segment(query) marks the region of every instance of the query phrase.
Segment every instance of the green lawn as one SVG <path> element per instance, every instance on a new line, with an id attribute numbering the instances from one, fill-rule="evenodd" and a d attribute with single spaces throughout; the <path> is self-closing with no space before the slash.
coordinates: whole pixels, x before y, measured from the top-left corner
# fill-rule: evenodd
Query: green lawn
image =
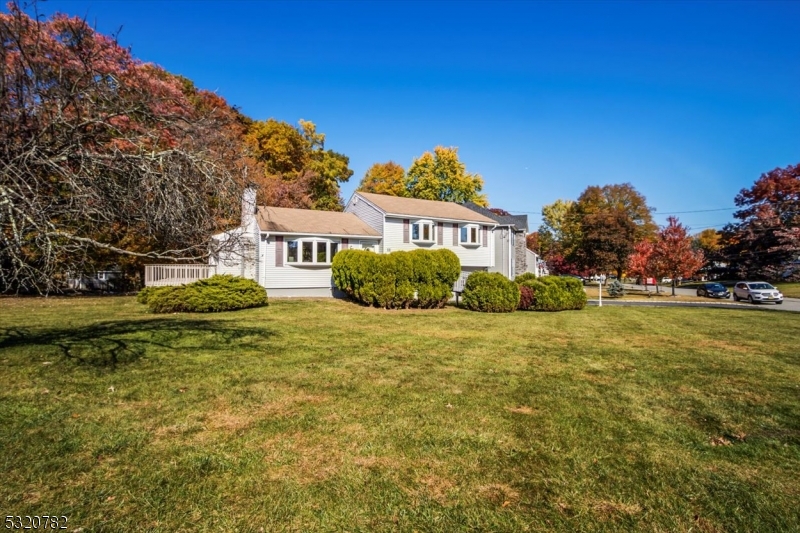
<path id="1" fill-rule="evenodd" d="M 576 313 L 484 315 L 452 308 L 436 311 L 382 311 L 340 301 L 276 300 L 267 308 L 214 315 L 150 315 L 130 297 L 58 299 L 0 299 L 0 499 L 3 515 L 67 515 L 70 527 L 93 531 L 653 531 L 800 531 L 800 321 L 791 313 L 742 310 L 593 307 Z"/>
<path id="2" fill-rule="evenodd" d="M 786 283 L 779 282 L 775 284 L 786 297 L 795 298 L 800 298 L 800 282 Z"/>

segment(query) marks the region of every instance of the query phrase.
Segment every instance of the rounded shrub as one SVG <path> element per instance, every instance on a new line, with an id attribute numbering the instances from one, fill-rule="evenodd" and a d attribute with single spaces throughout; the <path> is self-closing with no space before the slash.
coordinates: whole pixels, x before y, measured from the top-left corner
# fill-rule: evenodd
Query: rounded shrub
<path id="1" fill-rule="evenodd" d="M 528 287 L 533 291 L 533 305 L 529 309 L 540 311 L 552 311 L 575 310 L 583 309 L 587 302 L 587 297 L 581 282 L 575 278 L 551 276 L 523 280 L 521 285 Z"/>
<path id="2" fill-rule="evenodd" d="M 463 305 L 470 310 L 485 312 L 512 312 L 517 309 L 520 299 L 520 291 L 517 284 L 499 273 L 474 272 L 467 278 L 462 295 Z"/>
<path id="3" fill-rule="evenodd" d="M 614 298 L 618 298 L 624 296 L 625 290 L 623 284 L 618 280 L 614 280 L 613 282 L 607 285 L 607 290 L 610 297 Z"/>
<path id="4" fill-rule="evenodd" d="M 460 263 L 457 256 L 449 250 L 432 250 L 399 251 L 388 254 L 380 254 L 359 250 L 344 250 L 335 255 L 332 264 L 332 275 L 335 286 L 344 292 L 351 298 L 363 304 L 387 309 L 416 307 L 427 308 L 442 308 L 452 296 L 452 287 L 460 274 Z"/>
<path id="5" fill-rule="evenodd" d="M 216 275 L 207 279 L 181 286 L 159 287 L 151 287 L 139 293 L 137 300 L 147 305 L 152 312 L 157 313 L 192 312 L 213 312 L 228 311 L 269 305 L 266 290 L 253 280 L 227 275 Z"/>

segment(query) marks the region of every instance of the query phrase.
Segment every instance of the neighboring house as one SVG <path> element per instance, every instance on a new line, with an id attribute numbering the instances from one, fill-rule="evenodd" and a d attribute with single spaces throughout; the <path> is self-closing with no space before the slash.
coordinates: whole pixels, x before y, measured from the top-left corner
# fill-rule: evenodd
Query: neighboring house
<path id="1" fill-rule="evenodd" d="M 122 272 L 117 267 L 111 270 L 97 271 L 94 275 L 80 274 L 75 274 L 71 272 L 67 272 L 66 277 L 66 287 L 69 289 L 84 291 L 112 291 L 119 290 L 119 281 L 122 277 Z"/>
<path id="2" fill-rule="evenodd" d="M 527 260 L 527 272 L 533 273 L 538 277 L 546 276 L 549 275 L 549 271 L 545 261 L 540 258 L 538 254 L 530 250 L 526 250 Z"/>
<path id="3" fill-rule="evenodd" d="M 316 296 L 329 297 L 334 295 L 331 267 L 332 258 L 337 252 L 348 248 L 378 250 L 381 234 L 351 213 L 271 207 L 255 207 L 254 195 L 251 200 L 243 201 L 243 225 L 232 233 L 214 236 L 219 249 L 227 239 L 237 237 L 242 243 L 232 251 L 217 253 L 211 260 L 218 274 L 231 274 L 253 279 L 266 288 L 269 296 Z"/>
<path id="4" fill-rule="evenodd" d="M 490 272 L 499 272 L 513 280 L 516 276 L 529 271 L 526 243 L 526 236 L 528 228 L 527 215 L 499 215 L 488 209 L 467 201 L 464 206 L 493 220 L 497 224 L 494 230 L 494 248 L 495 260 Z"/>
<path id="5" fill-rule="evenodd" d="M 497 224 L 493 219 L 457 203 L 390 196 L 356 191 L 346 205 L 345 212 L 356 215 L 381 235 L 382 239 L 378 251 L 383 254 L 401 250 L 406 251 L 418 249 L 449 249 L 457 255 L 461 264 L 462 275 L 456 286 L 461 285 L 469 273 L 480 270 L 489 271 L 495 268 L 495 256 L 494 229 Z"/>

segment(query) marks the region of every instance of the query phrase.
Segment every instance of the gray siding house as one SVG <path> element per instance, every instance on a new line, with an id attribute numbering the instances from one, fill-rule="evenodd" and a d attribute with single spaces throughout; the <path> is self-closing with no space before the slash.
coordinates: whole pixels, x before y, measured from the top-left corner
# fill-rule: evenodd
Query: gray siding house
<path id="1" fill-rule="evenodd" d="M 189 265 L 197 268 L 187 269 L 187 265 L 149 265 L 146 271 L 146 285 L 151 286 L 187 283 L 215 274 L 230 274 L 255 280 L 267 289 L 270 296 L 281 297 L 307 296 L 324 297 L 336 296 L 332 280 L 331 261 L 338 251 L 350 248 L 385 253 L 401 250 L 430 249 L 449 249 L 458 256 L 463 273 L 454 287 L 455 291 L 461 290 L 468 274 L 477 271 L 499 272 L 512 279 L 527 269 L 525 241 L 527 216 L 502 217 L 475 205 L 407 198 L 361 192 L 354 193 L 342 212 L 256 206 L 255 189 L 247 189 L 243 198 L 241 226 L 233 230 L 213 236 L 211 243 L 212 252 L 208 265 Z"/>
<path id="2" fill-rule="evenodd" d="M 488 209 L 477 205 L 471 202 L 465 202 L 463 206 L 493 220 L 496 224 L 494 231 L 494 250 L 495 260 L 490 272 L 499 272 L 512 280 L 518 275 L 528 272 L 535 272 L 535 265 L 529 265 L 526 243 L 526 237 L 528 230 L 528 224 L 527 215 L 499 215 Z"/>

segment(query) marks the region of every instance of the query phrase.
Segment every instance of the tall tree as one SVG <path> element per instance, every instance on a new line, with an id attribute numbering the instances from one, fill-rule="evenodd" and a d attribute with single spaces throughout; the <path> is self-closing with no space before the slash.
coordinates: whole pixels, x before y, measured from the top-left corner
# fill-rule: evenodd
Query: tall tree
<path id="1" fill-rule="evenodd" d="M 693 237 L 693 245 L 694 249 L 702 251 L 706 261 L 702 270 L 708 274 L 718 274 L 726 270 L 726 267 L 721 266 L 726 262 L 722 253 L 723 244 L 721 232 L 709 227 Z"/>
<path id="2" fill-rule="evenodd" d="M 647 205 L 646 198 L 629 183 L 601 186 L 589 186 L 580 196 L 574 207 L 577 218 L 601 211 L 622 213 L 635 225 L 635 236 L 637 241 L 653 236 L 658 228 L 652 218 L 653 209 Z"/>
<path id="3" fill-rule="evenodd" d="M 659 266 L 655 260 L 653 253 L 655 244 L 651 241 L 646 239 L 639 242 L 634 246 L 633 251 L 628 261 L 627 271 L 630 275 L 642 277 L 645 281 L 644 285 L 647 286 L 647 280 L 652 277 L 657 280 L 660 274 L 658 270 Z M 656 293 L 660 290 L 656 280 Z"/>
<path id="4" fill-rule="evenodd" d="M 578 228 L 569 257 L 582 267 L 590 270 L 615 271 L 618 277 L 622 274 L 635 243 L 653 235 L 658 227 L 652 222 L 651 208 L 647 206 L 646 199 L 629 183 L 588 187 L 571 208 L 569 217 Z"/>
<path id="5" fill-rule="evenodd" d="M 627 264 L 628 258 L 632 252 L 636 236 L 636 225 L 622 210 L 612 209 L 586 213 L 580 219 L 580 231 L 581 237 L 580 244 L 573 250 L 570 259 L 574 260 L 581 269 L 587 271 L 604 273 L 614 271 L 619 279 Z"/>
<path id="6" fill-rule="evenodd" d="M 777 281 L 787 270 L 788 264 L 800 258 L 800 164 L 783 168 L 777 168 L 761 176 L 750 189 L 742 189 L 735 199 L 735 205 L 741 209 L 733 213 L 738 222 L 726 226 L 723 230 L 726 243 L 724 254 L 739 277 L 764 277 Z M 800 270 L 789 271 L 788 280 L 800 280 Z"/>
<path id="7" fill-rule="evenodd" d="M 540 245 L 540 235 L 538 231 L 534 231 L 526 235 L 526 245 L 527 249 L 532 251 L 536 253 L 541 256 Z"/>
<path id="8" fill-rule="evenodd" d="M 402 166 L 391 161 L 384 163 L 376 163 L 371 166 L 365 174 L 356 190 L 360 191 L 401 197 L 408 196 L 405 180 L 405 171 Z"/>
<path id="9" fill-rule="evenodd" d="M 574 212 L 575 201 L 558 199 L 554 203 L 542 206 L 542 223 L 539 228 L 539 243 L 543 257 L 548 258 L 553 255 L 569 256 L 579 239 L 579 227 Z"/>
<path id="10" fill-rule="evenodd" d="M 489 205 L 485 194 L 481 194 L 484 184 L 483 180 L 479 175 L 466 172 L 466 166 L 458 159 L 458 149 L 454 147 L 448 148 L 437 145 L 432 153 L 427 151 L 413 162 L 407 173 L 407 188 L 411 197 L 432 200 L 446 201 L 463 203 L 470 201 L 484 207 Z"/>
<path id="11" fill-rule="evenodd" d="M 354 172 L 349 168 L 349 157 L 331 150 L 325 150 L 325 135 L 316 131 L 316 126 L 311 122 L 300 119 L 298 127 L 271 118 L 266 121 L 257 121 L 251 124 L 246 137 L 246 141 L 255 159 L 261 166 L 261 175 L 251 177 L 260 186 L 259 201 L 264 202 L 270 201 L 270 196 L 267 191 L 288 190 L 297 192 L 283 198 L 288 202 L 292 198 L 309 198 L 313 209 L 328 210 L 343 210 L 343 205 L 340 195 L 340 183 L 348 181 Z M 299 201 L 290 207 L 307 207 L 306 201 Z M 275 180 L 281 180 L 286 183 L 280 183 Z"/>
<path id="12" fill-rule="evenodd" d="M 678 278 L 687 278 L 693 276 L 704 264 L 705 259 L 702 251 L 693 249 L 692 240 L 688 234 L 687 228 L 680 223 L 676 217 L 669 216 L 667 225 L 659 230 L 653 249 L 652 260 L 656 266 L 657 272 L 665 274 L 672 279 L 672 295 L 675 296 L 675 283 Z"/>
<path id="13" fill-rule="evenodd" d="M 236 128 L 237 117 L 222 99 L 206 92 L 190 91 L 179 78 L 134 58 L 112 38 L 98 33 L 83 20 L 58 14 L 47 20 L 32 19 L 13 1 L 0 16 L 0 155 L 0 290 L 56 290 L 58 276 L 67 270 L 82 271 L 95 266 L 98 256 L 196 260 L 206 257 L 209 236 L 237 220 L 242 186 L 236 162 L 240 160 L 236 136 L 227 134 Z"/>

